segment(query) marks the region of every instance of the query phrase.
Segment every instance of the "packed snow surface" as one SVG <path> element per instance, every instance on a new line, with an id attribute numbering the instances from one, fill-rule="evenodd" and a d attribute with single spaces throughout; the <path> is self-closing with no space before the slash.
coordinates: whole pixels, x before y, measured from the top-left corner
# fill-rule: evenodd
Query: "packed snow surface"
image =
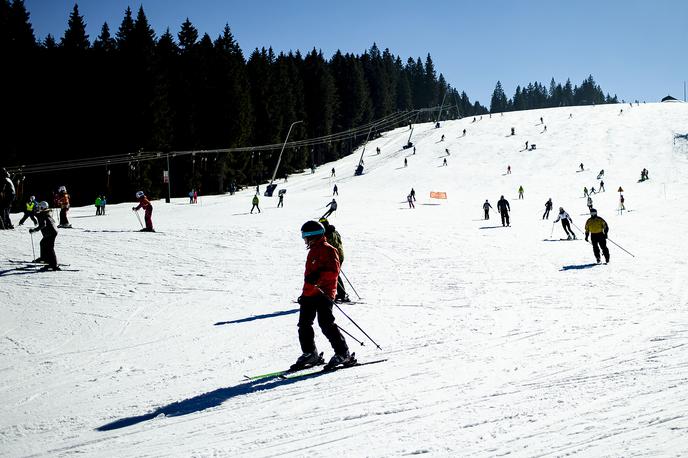
<path id="1" fill-rule="evenodd" d="M 401 150 L 411 131 L 406 127 L 388 132 L 366 145 L 364 176 L 352 176 L 361 151 L 278 184 L 287 191 L 283 208 L 276 208 L 277 197 L 261 197 L 261 213 L 249 214 L 254 188 L 223 196 L 202 196 L 199 203 L 153 201 L 155 233 L 141 233 L 130 203 L 107 206 L 107 215 L 96 217 L 92 206 L 70 210 L 73 229 L 60 230 L 55 249 L 65 271 L 40 273 L 17 262 L 33 259 L 27 225 L 0 233 L 0 456 L 282 456 L 396 456 L 418 454 L 444 456 L 561 456 L 577 452 L 589 456 L 687 456 L 688 450 L 688 274 L 687 256 L 688 147 L 673 136 L 688 132 L 688 104 L 644 104 L 577 107 L 518 112 L 415 126 L 412 140 L 418 150 Z M 339 208 L 331 220 L 343 237 L 346 258 L 342 269 L 363 300 L 341 306 L 383 349 L 378 350 L 336 309 L 337 324 L 366 343 L 363 347 L 346 337 L 360 362 L 388 359 L 381 363 L 287 380 L 246 381 L 245 377 L 287 368 L 300 354 L 296 327 L 306 250 L 298 230 L 304 221 L 321 216 L 337 183 Z M 584 240 L 566 241 L 560 223 L 552 224 L 561 205 L 581 229 L 589 215 L 582 187 L 599 187 L 596 175 L 603 168 L 606 192 L 591 196 L 597 209 L 610 226 L 610 238 L 635 256 L 610 243 L 611 264 L 596 266 L 591 247 Z M 483 221 L 482 203 L 488 198 L 493 208 L 501 194 L 511 202 L 511 227 L 503 228 L 495 213 Z M 315 324 L 318 349 L 329 359 L 333 352 Z M 416 209 L 409 209 L 405 198 L 413 186 L 417 194 Z M 545 201 L 551 197 L 555 206 L 548 220 L 542 220 Z M 627 212 L 619 213 L 619 186 L 623 188 Z M 642 168 L 648 168 L 650 181 L 638 183 Z M 446 192 L 447 200 L 429 198 L 432 191 Z M 526 140 L 537 145 L 535 151 L 523 151 Z M 525 199 L 516 198 L 522 184 Z"/>

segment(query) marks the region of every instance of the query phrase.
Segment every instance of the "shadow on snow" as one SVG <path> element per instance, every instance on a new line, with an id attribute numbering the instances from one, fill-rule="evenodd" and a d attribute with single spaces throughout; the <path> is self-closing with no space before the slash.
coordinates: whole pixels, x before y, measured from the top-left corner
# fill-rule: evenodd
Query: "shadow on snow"
<path id="1" fill-rule="evenodd" d="M 270 318 L 288 315 L 295 314 L 299 312 L 299 308 L 295 309 L 280 311 L 268 314 L 258 315 L 246 318 L 236 320 L 228 321 L 218 322 L 213 325 L 217 326 L 231 324 L 241 323 Z"/>
<path id="2" fill-rule="evenodd" d="M 588 263 L 590 264 L 572 265 L 563 266 L 560 271 L 574 270 L 578 270 L 591 268 L 596 266 L 599 264 L 593 263 Z"/>

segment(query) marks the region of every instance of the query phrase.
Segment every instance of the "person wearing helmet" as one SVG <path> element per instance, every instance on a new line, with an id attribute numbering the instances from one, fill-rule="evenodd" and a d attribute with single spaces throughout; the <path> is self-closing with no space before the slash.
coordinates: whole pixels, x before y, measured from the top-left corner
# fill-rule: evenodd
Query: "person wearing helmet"
<path id="1" fill-rule="evenodd" d="M 325 206 L 326 208 L 329 207 L 328 211 L 321 217 L 321 219 L 329 217 L 331 214 L 337 210 L 337 203 L 335 199 L 333 197 L 332 201 Z"/>
<path id="2" fill-rule="evenodd" d="M 336 294 L 340 263 L 337 249 L 327 242 L 323 225 L 315 221 L 307 221 L 301 228 L 301 235 L 309 251 L 307 256 L 302 294 L 298 299 L 300 310 L 298 325 L 298 333 L 302 354 L 289 370 L 296 370 L 320 364 L 324 362 L 315 345 L 313 323 L 317 315 L 319 326 L 329 341 L 335 353 L 328 364 L 329 367 L 356 363 L 349 353 L 348 346 L 337 325 L 332 312 L 333 302 Z"/>
<path id="3" fill-rule="evenodd" d="M 40 257 L 34 261 L 48 264 L 40 270 L 46 271 L 51 269 L 57 271 L 61 270 L 58 265 L 54 248 L 55 239 L 58 233 L 47 202 L 43 201 L 38 204 L 38 226 L 29 230 L 30 234 L 41 230 L 43 236 L 40 242 Z"/>
<path id="4" fill-rule="evenodd" d="M 34 224 L 34 225 L 38 225 L 37 218 L 33 215 L 38 211 L 37 204 L 38 204 L 35 199 L 35 196 L 30 196 L 29 200 L 25 206 L 24 215 L 17 225 L 22 226 L 26 220 L 26 219 L 30 218 Z"/>
<path id="5" fill-rule="evenodd" d="M 16 193 L 14 185 L 9 172 L 3 168 L 4 173 L 0 185 L 0 229 L 14 229 L 10 218 L 11 206 L 16 197 Z"/>
<path id="6" fill-rule="evenodd" d="M 585 228 L 585 237 L 586 243 L 591 236 L 591 243 L 593 247 L 593 252 L 598 263 L 601 263 L 600 252 L 600 247 L 605 258 L 605 263 L 608 263 L 610 258 L 610 254 L 606 244 L 606 240 L 608 236 L 609 227 L 605 220 L 597 216 L 597 211 L 593 207 L 590 211 L 590 218 L 586 221 Z"/>
<path id="7" fill-rule="evenodd" d="M 559 214 L 557 218 L 553 223 L 554 224 L 561 220 L 563 229 L 567 235 L 568 240 L 575 240 L 576 238 L 575 234 L 571 228 L 570 224 L 572 220 L 568 213 L 561 207 L 559 209 Z"/>
<path id="8" fill-rule="evenodd" d="M 58 228 L 70 228 L 72 227 L 68 220 L 67 213 L 70 207 L 70 197 L 67 191 L 65 186 L 60 186 L 58 189 L 57 205 L 60 207 L 59 222 Z"/>
<path id="9" fill-rule="evenodd" d="M 498 210 L 500 212 L 501 220 L 503 226 L 510 226 L 509 215 L 510 207 L 509 202 L 505 199 L 503 194 L 497 204 Z"/>
<path id="10" fill-rule="evenodd" d="M 152 205 L 145 195 L 143 191 L 139 191 L 136 193 L 136 197 L 139 201 L 139 205 L 131 208 L 135 211 L 137 211 L 142 208 L 145 210 L 145 223 L 146 227 L 140 230 L 146 232 L 155 232 L 153 228 L 152 219 L 152 212 L 153 208 Z"/>
<path id="11" fill-rule="evenodd" d="M 489 210 L 492 209 L 492 208 L 488 200 L 486 199 L 485 203 L 483 205 L 484 215 L 484 219 L 487 220 L 489 219 Z"/>

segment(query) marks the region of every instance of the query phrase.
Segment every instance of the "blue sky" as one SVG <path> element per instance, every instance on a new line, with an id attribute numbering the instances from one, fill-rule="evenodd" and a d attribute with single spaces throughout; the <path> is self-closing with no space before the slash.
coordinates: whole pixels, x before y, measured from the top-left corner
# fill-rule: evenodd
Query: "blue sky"
<path id="1" fill-rule="evenodd" d="M 127 5 L 135 12 L 141 4 L 158 36 L 168 27 L 175 36 L 187 15 L 200 32 L 215 38 L 227 22 L 247 57 L 255 47 L 271 46 L 277 51 L 321 49 L 329 57 L 336 51 L 360 53 L 376 42 L 381 49 L 388 48 L 403 59 L 431 54 L 437 68 L 453 86 L 487 106 L 497 80 L 501 80 L 508 97 L 512 97 L 516 85 L 536 81 L 548 84 L 551 78 L 564 82 L 568 76 L 577 85 L 591 73 L 604 90 L 627 100 L 656 101 L 668 93 L 683 98 L 683 81 L 688 79 L 688 0 L 566 0 L 531 1 L 483 0 L 461 1 L 368 1 L 350 0 L 343 2 L 314 1 L 150 0 L 135 2 L 124 0 L 83 0 L 78 2 L 81 14 L 85 16 L 91 41 L 98 35 L 103 22 L 108 22 L 113 32 L 118 28 Z M 61 0 L 25 0 L 36 35 L 40 40 L 49 33 L 61 38 L 74 2 Z"/>

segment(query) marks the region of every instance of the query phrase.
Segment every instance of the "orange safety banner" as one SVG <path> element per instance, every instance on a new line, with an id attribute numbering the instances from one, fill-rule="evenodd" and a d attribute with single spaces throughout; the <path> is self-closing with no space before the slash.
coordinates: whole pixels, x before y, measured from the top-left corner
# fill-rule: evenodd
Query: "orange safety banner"
<path id="1" fill-rule="evenodd" d="M 447 197 L 446 192 L 430 192 L 430 198 L 441 199 L 447 199 Z"/>

